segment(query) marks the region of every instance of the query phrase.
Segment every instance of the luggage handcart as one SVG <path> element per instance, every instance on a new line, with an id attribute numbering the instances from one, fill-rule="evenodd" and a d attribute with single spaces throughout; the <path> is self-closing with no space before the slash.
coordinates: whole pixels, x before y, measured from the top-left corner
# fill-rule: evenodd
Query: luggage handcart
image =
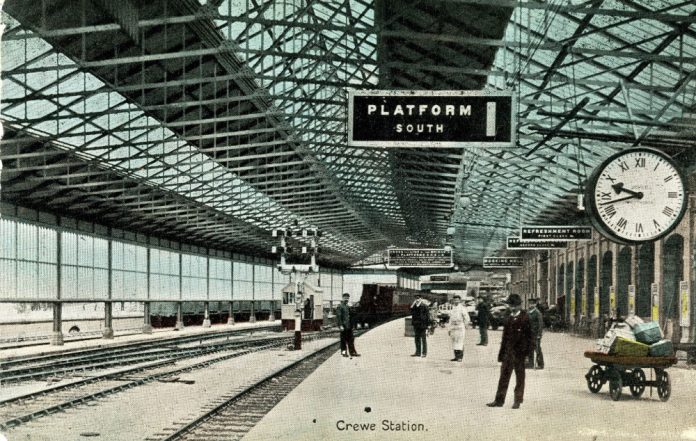
<path id="1" fill-rule="evenodd" d="M 609 392 L 612 399 L 616 402 L 621 396 L 623 387 L 629 387 L 632 395 L 637 398 L 643 394 L 646 386 L 656 387 L 658 395 L 661 401 L 667 401 L 671 393 L 670 379 L 666 369 L 677 363 L 677 358 L 672 356 L 623 356 L 606 354 L 601 352 L 587 351 L 583 355 L 594 363 L 585 376 L 588 388 L 593 393 L 598 393 L 605 383 L 609 382 Z M 647 380 L 644 369 L 653 369 L 655 374 L 655 380 Z"/>

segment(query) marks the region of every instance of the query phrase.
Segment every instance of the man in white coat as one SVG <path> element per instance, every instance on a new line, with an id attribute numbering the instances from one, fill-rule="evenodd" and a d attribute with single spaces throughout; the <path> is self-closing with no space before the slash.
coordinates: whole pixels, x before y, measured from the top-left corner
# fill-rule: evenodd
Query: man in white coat
<path id="1" fill-rule="evenodd" d="M 461 298 L 459 295 L 455 295 L 452 299 L 452 304 L 454 305 L 450 312 L 449 323 L 449 335 L 451 339 L 454 353 L 454 358 L 450 361 L 462 362 L 464 350 L 464 339 L 466 326 L 470 324 L 470 319 L 467 310 L 461 303 Z"/>

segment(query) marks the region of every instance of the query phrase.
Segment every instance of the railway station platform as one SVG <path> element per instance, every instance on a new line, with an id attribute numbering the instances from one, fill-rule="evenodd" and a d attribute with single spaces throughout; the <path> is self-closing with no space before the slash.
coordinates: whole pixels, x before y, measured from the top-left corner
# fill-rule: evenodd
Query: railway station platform
<path id="1" fill-rule="evenodd" d="M 276 319 L 275 321 L 239 322 L 233 325 L 217 324 L 207 328 L 200 326 L 189 326 L 177 331 L 172 328 L 155 328 L 151 334 L 145 334 L 141 333 L 120 335 L 116 333 L 113 339 L 93 338 L 78 340 L 66 340 L 64 345 L 56 346 L 45 344 L 24 346 L 7 349 L 0 348 L 0 360 L 9 360 L 20 357 L 50 354 L 60 354 L 83 349 L 112 347 L 127 344 L 161 340 L 169 338 L 201 334 L 202 335 L 227 331 L 233 331 L 262 328 L 275 326 L 280 327 L 281 321 Z"/>
<path id="2" fill-rule="evenodd" d="M 606 384 L 597 395 L 589 392 L 584 376 L 593 363 L 582 355 L 585 350 L 593 349 L 594 341 L 559 333 L 545 332 L 542 342 L 546 364 L 545 370 L 527 370 L 524 402 L 519 410 L 511 409 L 514 373 L 504 407 L 490 408 L 485 405 L 494 399 L 499 373 L 497 357 L 502 331 L 489 331 L 489 346 L 477 346 L 478 330 L 466 329 L 464 363 L 450 362 L 452 355 L 446 329 L 438 328 L 428 342 L 428 358 L 409 357 L 414 351 L 413 337 L 404 337 L 404 320 L 400 319 L 373 329 L 356 340 L 356 348 L 362 357 L 344 358 L 338 353 L 322 365 L 272 410 L 244 437 L 244 441 L 289 440 L 530 440 L 696 440 L 696 408 L 692 405 L 696 391 L 696 370 L 677 365 L 669 369 L 672 387 L 671 398 L 666 402 L 659 401 L 656 390 L 647 387 L 641 399 L 633 398 L 626 387 L 620 401 L 611 401 Z"/>

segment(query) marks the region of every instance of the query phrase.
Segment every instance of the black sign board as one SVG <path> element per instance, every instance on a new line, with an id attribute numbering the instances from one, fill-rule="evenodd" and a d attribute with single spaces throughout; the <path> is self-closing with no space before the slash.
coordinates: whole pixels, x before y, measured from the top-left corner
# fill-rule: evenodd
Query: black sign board
<path id="1" fill-rule="evenodd" d="M 522 241 L 517 237 L 507 237 L 507 249 L 548 249 L 567 248 L 568 242 L 566 241 L 536 241 L 530 240 L 526 241 Z"/>
<path id="2" fill-rule="evenodd" d="M 449 276 L 441 275 L 431 275 L 430 277 L 430 281 L 435 282 L 448 282 L 449 280 Z"/>
<path id="3" fill-rule="evenodd" d="M 453 266 L 452 255 L 452 251 L 443 249 L 399 249 L 393 248 L 387 250 L 387 268 L 391 267 L 395 268 L 402 267 L 446 267 L 448 268 Z"/>
<path id="4" fill-rule="evenodd" d="M 500 268 L 519 267 L 523 267 L 523 259 L 520 257 L 484 257 L 483 262 L 483 268 Z"/>
<path id="5" fill-rule="evenodd" d="M 516 130 L 513 118 L 513 95 L 509 92 L 453 91 L 366 91 L 348 90 L 348 146 L 364 147 L 514 147 Z"/>
<path id="6" fill-rule="evenodd" d="M 586 226 L 528 226 L 521 227 L 520 238 L 523 241 L 527 240 L 546 241 L 564 241 L 587 240 L 592 240 L 592 227 Z"/>

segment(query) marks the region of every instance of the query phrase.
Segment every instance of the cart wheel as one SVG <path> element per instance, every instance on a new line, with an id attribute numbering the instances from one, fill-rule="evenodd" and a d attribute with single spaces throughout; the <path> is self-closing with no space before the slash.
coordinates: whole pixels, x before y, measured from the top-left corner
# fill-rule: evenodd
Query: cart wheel
<path id="1" fill-rule="evenodd" d="M 645 382 L 646 378 L 645 374 L 643 370 L 639 368 L 634 368 L 631 374 L 631 379 L 630 390 L 633 397 L 639 398 L 643 393 L 645 389 Z"/>
<path id="2" fill-rule="evenodd" d="M 598 365 L 593 365 L 590 369 L 586 375 L 587 385 L 590 392 L 595 393 L 599 392 L 604 382 L 602 368 Z"/>
<path id="3" fill-rule="evenodd" d="M 671 386 L 668 373 L 662 369 L 655 369 L 656 373 L 657 381 L 657 389 L 658 395 L 661 401 L 667 401 L 671 394 Z"/>
<path id="4" fill-rule="evenodd" d="M 620 399 L 622 391 L 623 384 L 622 383 L 621 372 L 611 369 L 609 377 L 609 390 L 612 400 L 617 401 Z"/>

